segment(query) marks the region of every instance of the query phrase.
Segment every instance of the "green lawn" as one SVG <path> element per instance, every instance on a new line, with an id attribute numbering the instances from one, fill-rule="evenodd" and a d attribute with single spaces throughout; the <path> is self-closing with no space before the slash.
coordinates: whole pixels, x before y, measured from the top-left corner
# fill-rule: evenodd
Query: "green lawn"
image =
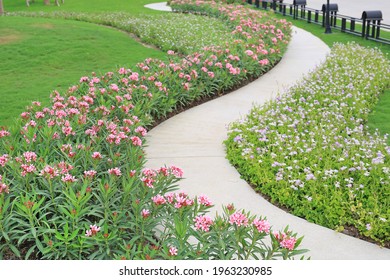
<path id="1" fill-rule="evenodd" d="M 147 13 L 150 14 L 157 13 L 161 12 L 145 8 L 144 7 L 145 4 L 163 2 L 162 0 L 65 0 L 65 3 L 60 5 L 60 7 L 54 6 L 54 0 L 51 0 L 52 5 L 46 7 L 43 3 L 43 0 L 35 0 L 35 3 L 31 3 L 30 7 L 26 6 L 25 0 L 3 0 L 5 12 L 26 11 L 61 11 L 84 12 L 111 12 L 118 11 L 127 12 L 133 14 Z"/>
<path id="2" fill-rule="evenodd" d="M 1 78 L 0 89 L 0 126 L 9 126 L 31 101 L 38 100 L 46 103 L 51 92 L 55 89 L 62 91 L 79 80 L 80 76 L 89 75 L 94 71 L 98 73 L 113 71 L 122 66 L 132 66 L 148 57 L 165 59 L 165 53 L 143 46 L 125 33 L 111 28 L 83 22 L 65 20 L 21 17 L 0 17 L 0 74 Z M 96 11 L 96 7 L 118 9 L 127 5 L 134 8 L 133 13 L 137 13 L 143 10 L 143 3 L 154 2 L 145 0 L 113 1 L 85 1 L 68 0 L 60 8 L 78 9 L 87 11 L 90 6 L 92 11 Z M 6 10 L 31 10 L 26 7 L 24 1 L 6 1 L 3 2 Z M 39 0 L 32 4 L 31 9 L 44 11 L 58 9 L 58 7 L 46 7 Z M 101 3 L 101 5 L 92 5 L 92 2 Z"/>

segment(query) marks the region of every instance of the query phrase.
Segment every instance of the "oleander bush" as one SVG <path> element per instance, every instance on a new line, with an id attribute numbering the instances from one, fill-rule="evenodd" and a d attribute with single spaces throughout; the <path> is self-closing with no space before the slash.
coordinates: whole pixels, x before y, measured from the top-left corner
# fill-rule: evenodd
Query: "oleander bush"
<path id="1" fill-rule="evenodd" d="M 364 48 L 356 44 L 341 45 L 337 43 L 325 63 L 283 95 L 261 107 L 254 107 L 246 118 L 231 125 L 228 139 L 226 143 L 228 157 L 231 163 L 237 167 L 242 176 L 252 184 L 256 190 L 270 198 L 272 202 L 285 206 L 293 213 L 310 221 L 337 230 L 357 230 L 360 234 L 388 246 L 390 239 L 390 148 L 387 144 L 387 135 L 381 136 L 378 132 L 371 134 L 366 128 L 368 114 L 378 100 L 378 96 L 390 85 L 390 62 L 379 50 Z"/>
<path id="2" fill-rule="evenodd" d="M 89 77 L 81 77 L 80 82 L 62 93 L 53 91 L 49 108 L 35 102 L 22 114 L 15 126 L 0 129 L 0 258 L 55 259 L 269 259 L 277 258 L 290 259 L 307 251 L 298 249 L 302 239 L 286 227 L 281 231 L 272 231 L 269 223 L 264 217 L 256 217 L 231 205 L 226 206 L 222 215 L 212 218 L 206 215 L 213 203 L 203 194 L 193 198 L 177 190 L 176 184 L 184 172 L 176 166 L 164 167 L 154 170 L 144 168 L 145 161 L 143 148 L 148 127 L 151 123 L 164 117 L 179 106 L 187 106 L 193 101 L 209 95 L 219 94 L 235 86 L 243 80 L 263 73 L 280 59 L 288 41 L 289 25 L 284 21 L 273 20 L 259 12 L 255 13 L 240 6 L 216 6 L 221 19 L 229 17 L 229 25 L 236 24 L 233 39 L 220 46 L 209 46 L 183 57 L 169 51 L 169 63 L 148 59 L 130 69 L 121 68 L 117 71 L 99 75 L 94 73 Z"/>

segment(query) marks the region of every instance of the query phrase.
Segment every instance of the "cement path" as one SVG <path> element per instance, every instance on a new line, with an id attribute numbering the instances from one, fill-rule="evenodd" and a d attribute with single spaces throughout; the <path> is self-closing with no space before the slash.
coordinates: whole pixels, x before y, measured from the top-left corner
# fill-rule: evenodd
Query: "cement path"
<path id="1" fill-rule="evenodd" d="M 310 249 L 309 255 L 313 259 L 325 260 L 390 259 L 390 250 L 334 231 L 312 223 L 287 213 L 271 204 L 253 191 L 251 187 L 241 178 L 235 168 L 231 166 L 225 156 L 225 150 L 222 143 L 227 137 L 227 125 L 248 113 L 254 103 L 261 104 L 273 97 L 279 92 L 298 81 L 307 73 L 324 60 L 329 49 L 320 39 L 301 29 L 295 28 L 293 38 L 285 55 L 280 63 L 268 73 L 246 86 L 234 92 L 186 111 L 164 122 L 150 131 L 147 140 L 146 156 L 148 161 L 145 167 L 156 168 L 166 165 L 175 165 L 183 168 L 185 177 L 179 184 L 180 190 L 184 191 L 191 196 L 206 194 L 212 199 L 215 205 L 215 211 L 222 212 L 222 205 L 233 203 L 238 209 L 245 209 L 253 214 L 266 216 L 275 230 L 282 229 L 288 224 L 293 231 L 305 236 L 302 247 Z"/>

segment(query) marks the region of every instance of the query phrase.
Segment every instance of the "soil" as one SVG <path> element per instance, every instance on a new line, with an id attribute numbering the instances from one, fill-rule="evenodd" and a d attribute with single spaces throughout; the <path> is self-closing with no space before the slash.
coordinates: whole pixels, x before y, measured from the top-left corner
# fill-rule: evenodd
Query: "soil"
<path id="1" fill-rule="evenodd" d="M 22 40 L 23 36 L 22 36 L 18 34 L 10 34 L 8 35 L 0 35 L 0 45 L 4 45 L 9 44 Z"/>

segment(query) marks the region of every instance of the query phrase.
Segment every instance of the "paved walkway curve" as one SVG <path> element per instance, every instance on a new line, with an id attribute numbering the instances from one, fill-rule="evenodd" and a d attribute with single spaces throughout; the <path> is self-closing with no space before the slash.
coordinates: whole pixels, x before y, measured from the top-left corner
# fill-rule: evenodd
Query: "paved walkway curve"
<path id="1" fill-rule="evenodd" d="M 246 86 L 229 94 L 188 110 L 171 118 L 151 130 L 148 134 L 146 152 L 147 161 L 146 168 L 156 168 L 166 165 L 175 165 L 183 168 L 185 179 L 179 183 L 180 189 L 192 196 L 203 194 L 208 195 L 215 204 L 214 211 L 222 212 L 222 206 L 233 202 L 237 209 L 245 209 L 253 214 L 266 216 L 275 230 L 282 229 L 288 224 L 293 231 L 305 236 L 301 246 L 311 250 L 307 255 L 314 259 L 346 260 L 361 259 L 390 259 L 390 250 L 334 231 L 312 223 L 292 215 L 274 206 L 257 194 L 253 190 L 240 176 L 236 170 L 225 157 L 225 150 L 222 142 L 227 138 L 227 125 L 248 113 L 254 103 L 260 104 L 273 97 L 288 86 L 293 84 L 324 60 L 330 49 L 320 40 L 306 31 L 294 27 L 292 40 L 285 55 L 280 63 L 269 72 L 260 78 Z"/>

